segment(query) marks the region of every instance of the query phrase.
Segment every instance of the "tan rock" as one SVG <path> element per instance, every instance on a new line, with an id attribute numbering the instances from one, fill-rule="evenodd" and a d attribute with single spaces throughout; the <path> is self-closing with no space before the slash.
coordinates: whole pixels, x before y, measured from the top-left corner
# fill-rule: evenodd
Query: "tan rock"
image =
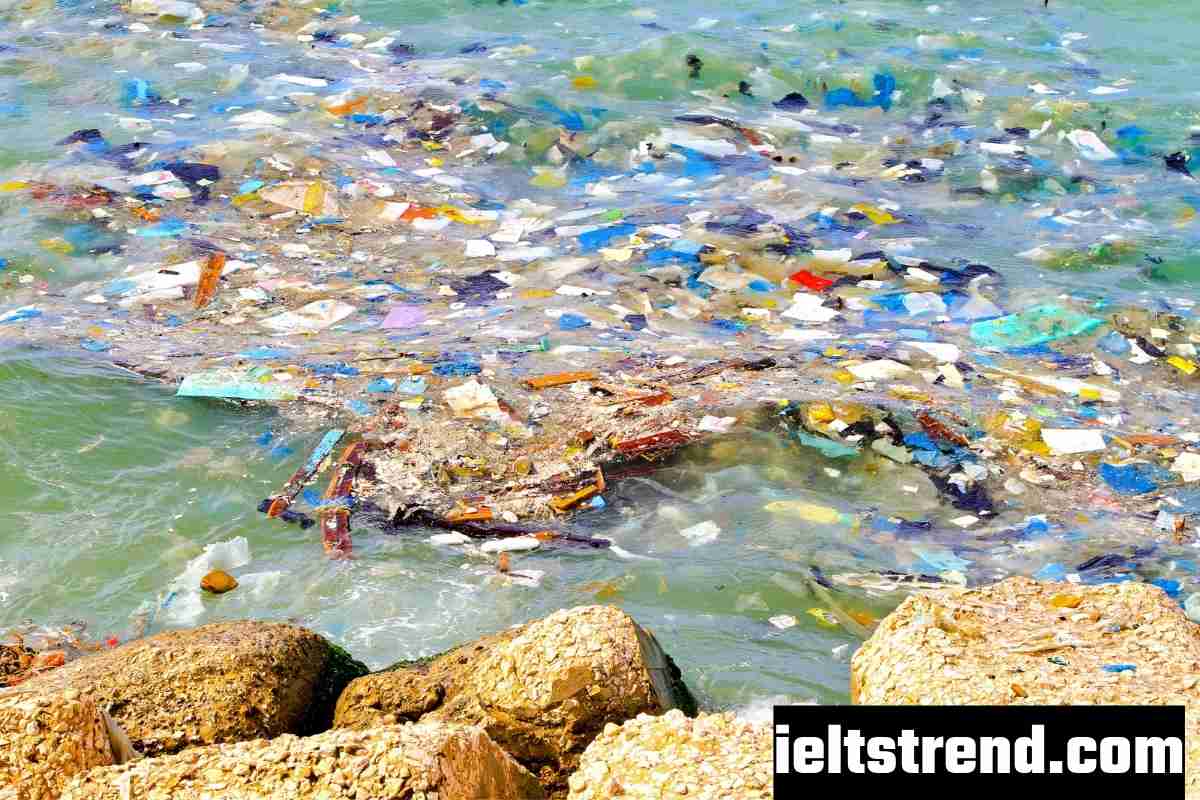
<path id="1" fill-rule="evenodd" d="M 336 696 L 350 679 L 366 673 L 366 668 L 313 632 L 292 625 L 248 621 L 212 624 L 189 630 L 166 632 L 86 657 L 23 683 L 18 690 L 43 694 L 68 687 L 87 692 L 122 725 L 135 748 L 148 755 L 173 752 L 195 745 L 246 740 L 289 733 L 310 733 L 328 726 Z"/>
<path id="2" fill-rule="evenodd" d="M 853 702 L 863 704 L 1095 704 L 1140 705 L 1181 704 L 1186 706 L 1188 796 L 1200 796 L 1200 627 L 1188 620 L 1179 606 L 1157 587 L 1136 582 L 1089 586 L 1012 578 L 980 589 L 935 591 L 909 596 L 877 629 L 851 660 L 851 693 Z M 1111 673 L 1101 667 L 1118 663 L 1135 664 L 1134 671 Z"/>
<path id="3" fill-rule="evenodd" d="M 0 685 L 7 685 L 10 681 L 15 682 L 22 678 L 24 674 L 28 669 L 37 653 L 31 649 L 19 644 L 0 644 Z"/>
<path id="4" fill-rule="evenodd" d="M 480 728 L 431 722 L 358 731 L 338 729 L 307 738 L 285 735 L 274 739 L 208 746 L 124 765 L 97 769 L 75 779 L 62 796 L 66 800 L 123 800 L 127 798 L 174 800 L 277 798 L 281 800 L 442 797 L 448 800 L 531 800 L 544 796 L 536 779 L 504 752 Z"/>
<path id="5" fill-rule="evenodd" d="M 683 797 L 687 800 L 766 800 L 773 795 L 771 726 L 740 721 L 732 714 L 704 714 L 690 719 L 677 710 L 657 717 L 644 714 L 619 726 L 610 723 L 585 750 L 575 773 L 570 776 L 568 800 L 600 800 L 619 796 L 623 800 L 664 800 Z"/>
<path id="6" fill-rule="evenodd" d="M 73 690 L 63 692 L 45 693 L 14 692 L 0 698 L 0 796 L 8 800 L 56 799 L 71 777 L 96 767 L 114 764 L 108 730 L 101 711 L 92 698 Z"/>
<path id="7" fill-rule="evenodd" d="M 235 589 L 239 585 L 236 579 L 232 576 L 220 570 L 215 570 L 202 577 L 200 587 L 204 590 L 216 594 L 222 594 Z"/>
<path id="8" fill-rule="evenodd" d="M 561 610 L 547 617 L 475 642 L 422 662 L 412 662 L 353 681 L 339 698 L 334 725 L 360 728 L 406 720 L 435 719 L 484 725 L 491 738 L 537 775 L 552 792 L 561 789 L 584 749 L 606 723 L 621 722 L 643 712 L 659 713 L 679 706 L 694 714 L 695 704 L 676 667 L 651 635 L 618 609 L 601 605 Z"/>

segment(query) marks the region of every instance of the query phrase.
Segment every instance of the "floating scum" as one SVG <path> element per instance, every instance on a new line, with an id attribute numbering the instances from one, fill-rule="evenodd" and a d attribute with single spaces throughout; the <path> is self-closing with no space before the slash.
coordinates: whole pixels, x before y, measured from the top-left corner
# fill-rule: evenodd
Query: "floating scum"
<path id="1" fill-rule="evenodd" d="M 1151 576 L 1176 593 L 1196 567 L 1171 555 L 1192 539 L 1190 517 L 1200 509 L 1200 429 L 1192 422 L 1198 327 L 1192 301 L 1157 288 L 1171 257 L 1149 253 L 1155 238 L 1195 223 L 1189 159 L 1195 132 L 1133 121 L 1140 106 L 1119 107 L 1127 86 L 1089 67 L 1078 37 L 1055 39 L 1044 63 L 990 31 L 945 36 L 872 24 L 903 42 L 905 57 L 859 71 L 806 50 L 807 37 L 844 35 L 830 20 L 766 29 L 756 58 L 655 46 L 646 72 L 630 75 L 626 56 L 587 55 L 553 62 L 558 73 L 537 88 L 508 85 L 533 46 L 494 43 L 426 54 L 347 9 L 139 0 L 88 31 L 79 55 L 141 53 L 155 68 L 123 85 L 109 116 L 60 138 L 49 161 L 5 167 L 0 202 L 62 232 L 32 241 L 56 274 L 4 269 L 11 302 L 0 315 L 3 335 L 43 344 L 68 342 L 127 370 L 177 385 L 179 400 L 276 403 L 314 447 L 294 454 L 293 476 L 260 506 L 264 515 L 310 528 L 333 556 L 351 555 L 357 520 L 373 531 L 434 533 L 437 542 L 510 541 L 491 550 L 610 546 L 575 523 L 581 512 L 602 513 L 617 486 L 702 448 L 772 437 L 837 480 L 860 475 L 889 487 L 876 504 L 779 496 L 761 508 L 782 526 L 839 528 L 904 551 L 917 572 L 960 583 L 981 577 L 1005 546 L 1071 553 L 1043 569 L 1089 582 Z M 1102 267 L 1123 272 L 1136 288 L 1071 274 Z M 1021 59 L 1020 74 L 994 76 L 986 60 L 1002 54 Z M 704 522 L 684 534 L 698 548 L 726 533 Z M 69 265 L 96 258 L 108 274 L 63 278 Z M 1150 543 L 1132 549 L 1109 533 L 1124 525 Z M 852 22 L 848 37 L 867 36 L 866 23 Z M 906 585 L 877 576 L 855 585 Z"/>

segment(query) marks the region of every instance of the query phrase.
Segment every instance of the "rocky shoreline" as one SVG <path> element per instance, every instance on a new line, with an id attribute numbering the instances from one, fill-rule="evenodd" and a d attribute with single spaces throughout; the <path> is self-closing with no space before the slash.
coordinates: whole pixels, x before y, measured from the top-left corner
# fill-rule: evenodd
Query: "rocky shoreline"
<path id="1" fill-rule="evenodd" d="M 222 623 L 159 634 L 78 660 L 0 693 L 0 799 L 51 800 L 58 798 L 513 798 L 769 798 L 772 792 L 770 725 L 699 710 L 676 665 L 650 633 L 621 610 L 604 605 L 566 609 L 421 661 L 403 662 L 373 673 L 315 633 L 292 625 L 253 621 Z M 918 591 L 882 622 L 851 660 L 851 701 L 860 704 L 1185 704 L 1189 731 L 1200 733 L 1200 630 L 1160 588 L 1134 583 L 1087 586 L 1012 578 L 983 588 Z M 1200 766 L 1200 734 L 1189 737 L 1188 764 Z M 1200 790 L 1200 774 L 1189 768 L 1189 797 Z M 1133 665 L 1119 671 L 1105 670 L 1107 664 Z"/>

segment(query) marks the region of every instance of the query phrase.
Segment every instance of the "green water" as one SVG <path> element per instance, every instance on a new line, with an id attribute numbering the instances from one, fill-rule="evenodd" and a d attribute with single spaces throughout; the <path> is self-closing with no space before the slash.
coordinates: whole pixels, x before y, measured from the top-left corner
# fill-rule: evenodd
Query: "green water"
<path id="1" fill-rule="evenodd" d="M 601 601 L 618 603 L 653 628 L 684 667 L 690 682 L 714 704 L 743 704 L 765 695 L 844 700 L 844 666 L 830 651 L 853 638 L 803 621 L 801 630 L 778 631 L 764 622 L 773 613 L 802 612 L 803 601 L 766 578 L 803 572 L 811 554 L 801 531 L 780 529 L 736 507 L 752 505 L 766 478 L 748 466 L 712 473 L 685 466 L 663 477 L 692 488 L 675 501 L 662 502 L 664 488 L 633 485 L 625 492 L 631 508 L 658 497 L 656 513 L 638 515 L 611 533 L 629 549 L 655 558 L 629 561 L 607 554 L 550 551 L 521 557 L 521 568 L 547 572 L 540 589 L 493 585 L 491 561 L 436 548 L 411 532 L 396 537 L 358 529 L 353 562 L 325 559 L 314 532 L 266 520 L 254 510 L 258 501 L 285 480 L 296 458 L 274 461 L 269 449 L 284 443 L 300 452 L 317 438 L 279 436 L 266 448 L 257 441 L 277 420 L 271 412 L 173 398 L 167 390 L 53 354 L 8 353 L 0 365 L 0 382 L 7 398 L 0 436 L 5 451 L 0 483 L 6 534 L 0 542 L 0 607 L 7 623 L 85 621 L 93 636 L 127 638 L 149 618 L 148 631 L 164 625 L 250 616 L 293 620 L 332 636 L 373 666 L 437 652 L 462 641 L 567 606 Z M 162 606 L 171 583 L 204 544 L 246 536 L 253 560 L 237 574 L 279 572 L 276 584 L 205 599 L 197 620 L 175 618 L 161 607 L 149 612 L 142 605 Z M 712 518 L 726 528 L 718 545 L 692 548 L 675 531 L 691 521 Z M 790 541 L 797 564 L 777 564 L 778 549 Z"/>

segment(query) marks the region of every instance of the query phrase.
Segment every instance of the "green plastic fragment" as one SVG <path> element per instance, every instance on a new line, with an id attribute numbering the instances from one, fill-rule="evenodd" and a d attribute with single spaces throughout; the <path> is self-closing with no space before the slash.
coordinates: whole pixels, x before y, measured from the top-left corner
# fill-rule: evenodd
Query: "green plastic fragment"
<path id="1" fill-rule="evenodd" d="M 860 452 L 858 448 L 850 446 L 821 437 L 811 435 L 801 431 L 794 431 L 792 436 L 801 444 L 816 449 L 828 458 L 842 458 L 858 456 Z"/>
<path id="2" fill-rule="evenodd" d="M 1002 348 L 1017 348 L 1034 346 L 1070 337 L 1089 333 L 1103 324 L 1103 320 L 1081 314 L 1054 304 L 1038 305 L 1004 317 L 974 323 L 970 330 L 972 339 L 980 345 Z"/>
<path id="3" fill-rule="evenodd" d="M 294 400 L 299 397 L 296 389 L 281 382 L 269 380 L 269 369 L 263 375 L 263 368 L 259 367 L 247 371 L 227 370 L 213 370 L 186 375 L 177 392 L 177 396 L 186 397 L 205 397 L 250 400 L 275 401 Z"/>

